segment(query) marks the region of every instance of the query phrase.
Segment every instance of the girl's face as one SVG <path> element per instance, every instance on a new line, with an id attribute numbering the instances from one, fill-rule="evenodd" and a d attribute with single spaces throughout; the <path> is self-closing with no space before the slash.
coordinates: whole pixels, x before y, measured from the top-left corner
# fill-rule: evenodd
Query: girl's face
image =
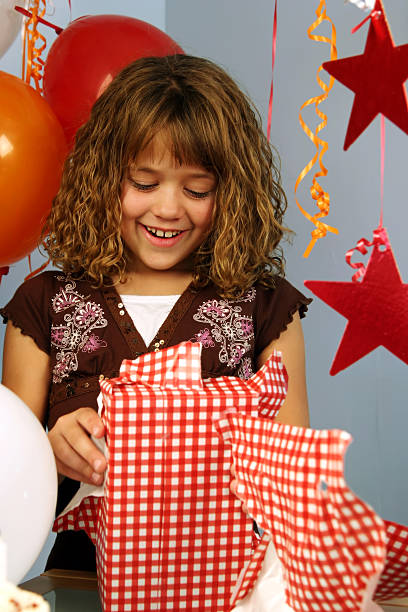
<path id="1" fill-rule="evenodd" d="M 163 271 L 183 267 L 191 254 L 203 241 L 209 231 L 215 196 L 216 180 L 213 174 L 200 166 L 178 165 L 165 138 L 158 135 L 150 143 L 137 157 L 129 167 L 123 183 L 121 196 L 122 208 L 121 234 L 124 242 L 134 257 L 130 259 L 130 270 L 136 272 Z"/>

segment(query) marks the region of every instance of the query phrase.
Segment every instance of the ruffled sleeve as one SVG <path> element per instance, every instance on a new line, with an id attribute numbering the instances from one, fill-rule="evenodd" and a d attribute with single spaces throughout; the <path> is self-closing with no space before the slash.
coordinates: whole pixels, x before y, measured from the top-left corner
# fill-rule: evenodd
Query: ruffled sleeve
<path id="1" fill-rule="evenodd" d="M 273 340 L 278 338 L 288 325 L 293 319 L 293 315 L 298 311 L 300 318 L 304 317 L 310 304 L 312 299 L 306 297 L 285 279 L 278 277 L 275 289 L 270 289 L 257 286 L 257 300 L 255 322 L 255 352 L 257 357 Z"/>
<path id="2" fill-rule="evenodd" d="M 0 313 L 5 324 L 9 319 L 14 326 L 20 329 L 23 334 L 31 337 L 40 349 L 49 355 L 50 353 L 50 321 L 49 308 L 50 288 L 48 287 L 51 277 L 48 271 L 23 283 L 16 291 L 13 297 L 6 306 L 0 309 Z"/>

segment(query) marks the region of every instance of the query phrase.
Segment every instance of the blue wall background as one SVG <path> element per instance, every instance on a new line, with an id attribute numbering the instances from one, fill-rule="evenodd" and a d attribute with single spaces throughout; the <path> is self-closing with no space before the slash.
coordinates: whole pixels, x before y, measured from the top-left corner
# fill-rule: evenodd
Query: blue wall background
<path id="1" fill-rule="evenodd" d="M 315 18 L 318 0 L 286 0 L 279 2 L 277 50 L 275 69 L 275 91 L 271 140 L 281 155 L 283 180 L 289 203 L 286 222 L 296 233 L 292 244 L 286 246 L 287 276 L 301 290 L 305 279 L 350 281 L 352 270 L 345 263 L 344 254 L 363 236 L 369 239 L 379 220 L 380 202 L 380 119 L 376 119 L 346 153 L 342 149 L 353 99 L 352 93 L 337 82 L 322 107 L 328 118 L 328 126 L 320 135 L 329 142 L 329 150 L 324 159 L 329 175 L 321 182 L 331 195 L 331 211 L 327 222 L 339 228 L 339 237 L 330 235 L 319 241 L 308 260 L 302 257 L 313 228 L 299 212 L 294 201 L 294 184 L 299 173 L 314 154 L 314 148 L 299 126 L 298 115 L 300 107 L 308 98 L 322 93 L 316 82 L 316 71 L 321 63 L 329 59 L 329 45 L 312 42 L 305 33 Z M 405 475 L 408 463 L 407 365 L 381 347 L 335 377 L 328 373 L 347 321 L 315 297 L 304 325 L 307 353 L 307 370 L 312 426 L 318 428 L 340 428 L 349 431 L 354 439 L 346 458 L 346 475 L 349 485 L 384 518 L 408 524 L 408 492 Z M 244 0 L 178 0 L 112 1 L 72 0 L 72 18 L 87 14 L 119 13 L 143 19 L 165 30 L 189 53 L 209 57 L 226 68 L 256 103 L 266 124 L 271 72 L 273 0 L 260 0 L 250 3 Z M 408 136 L 386 120 L 386 150 L 384 204 L 384 220 L 403 280 L 408 283 L 408 242 L 406 238 L 408 211 L 406 204 L 407 178 L 406 168 Z M 353 35 L 349 32 L 366 14 L 342 0 L 327 0 L 327 12 L 336 25 L 338 54 L 342 57 L 363 53 L 368 25 Z M 408 3 L 404 0 L 383 0 L 395 44 L 408 43 Z M 0 303 L 5 303 L 28 272 L 27 260 L 13 266 L 0 285 Z M 0 62 L 0 69 L 20 76 L 21 53 L 20 42 L 16 42 Z M 55 15 L 47 18 L 63 26 L 68 23 L 69 15 L 66 1 L 56 2 Z M 300 201 L 313 215 L 315 211 L 308 192 L 312 174 L 308 174 L 299 191 Z M 43 567 L 45 551 L 29 575 L 36 575 Z M 317 124 L 310 108 L 303 116 L 312 127 Z M 46 32 L 50 46 L 56 36 L 51 32 Z M 318 32 L 328 35 L 329 29 L 323 25 Z M 44 261 L 36 255 L 33 264 Z"/>

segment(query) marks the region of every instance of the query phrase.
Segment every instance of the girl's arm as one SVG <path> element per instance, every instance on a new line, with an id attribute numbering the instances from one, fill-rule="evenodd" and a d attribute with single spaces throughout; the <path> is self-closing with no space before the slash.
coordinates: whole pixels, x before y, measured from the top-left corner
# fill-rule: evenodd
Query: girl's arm
<path id="1" fill-rule="evenodd" d="M 50 380 L 49 371 L 49 356 L 39 348 L 31 337 L 24 335 L 9 321 L 7 325 L 4 344 L 2 383 L 21 398 L 38 418 L 43 425 L 45 421 L 49 384 Z"/>
<path id="2" fill-rule="evenodd" d="M 96 412 L 91 407 L 85 407 L 77 410 L 60 418 L 49 432 L 48 437 L 54 452 L 58 472 L 71 478 L 94 484 L 100 484 L 103 479 L 103 473 L 106 467 L 106 459 L 89 438 L 90 433 L 96 437 L 102 437 L 104 433 L 103 423 Z M 40 349 L 31 337 L 23 334 L 9 321 L 7 325 L 4 346 L 2 383 L 20 397 L 28 406 L 44 426 L 46 416 L 50 378 L 50 357 Z"/>
<path id="3" fill-rule="evenodd" d="M 282 359 L 287 371 L 288 377 L 288 389 L 286 398 L 275 420 L 282 423 L 305 427 L 309 426 L 308 404 L 306 386 L 305 363 L 305 353 L 303 333 L 301 324 L 299 314 L 295 313 L 293 320 L 277 339 L 272 342 L 263 350 L 258 359 L 258 367 L 261 367 L 266 361 L 273 350 L 279 350 L 282 354 Z"/>

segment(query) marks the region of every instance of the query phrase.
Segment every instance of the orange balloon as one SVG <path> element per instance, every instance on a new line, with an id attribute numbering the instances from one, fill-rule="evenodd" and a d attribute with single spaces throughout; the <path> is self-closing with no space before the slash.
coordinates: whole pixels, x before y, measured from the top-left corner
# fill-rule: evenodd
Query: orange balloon
<path id="1" fill-rule="evenodd" d="M 38 245 L 41 229 L 59 187 L 63 163 L 67 150 L 66 143 L 62 128 L 48 103 L 31 87 L 15 76 L 0 71 L 0 267 L 9 265 L 27 255 Z"/>

